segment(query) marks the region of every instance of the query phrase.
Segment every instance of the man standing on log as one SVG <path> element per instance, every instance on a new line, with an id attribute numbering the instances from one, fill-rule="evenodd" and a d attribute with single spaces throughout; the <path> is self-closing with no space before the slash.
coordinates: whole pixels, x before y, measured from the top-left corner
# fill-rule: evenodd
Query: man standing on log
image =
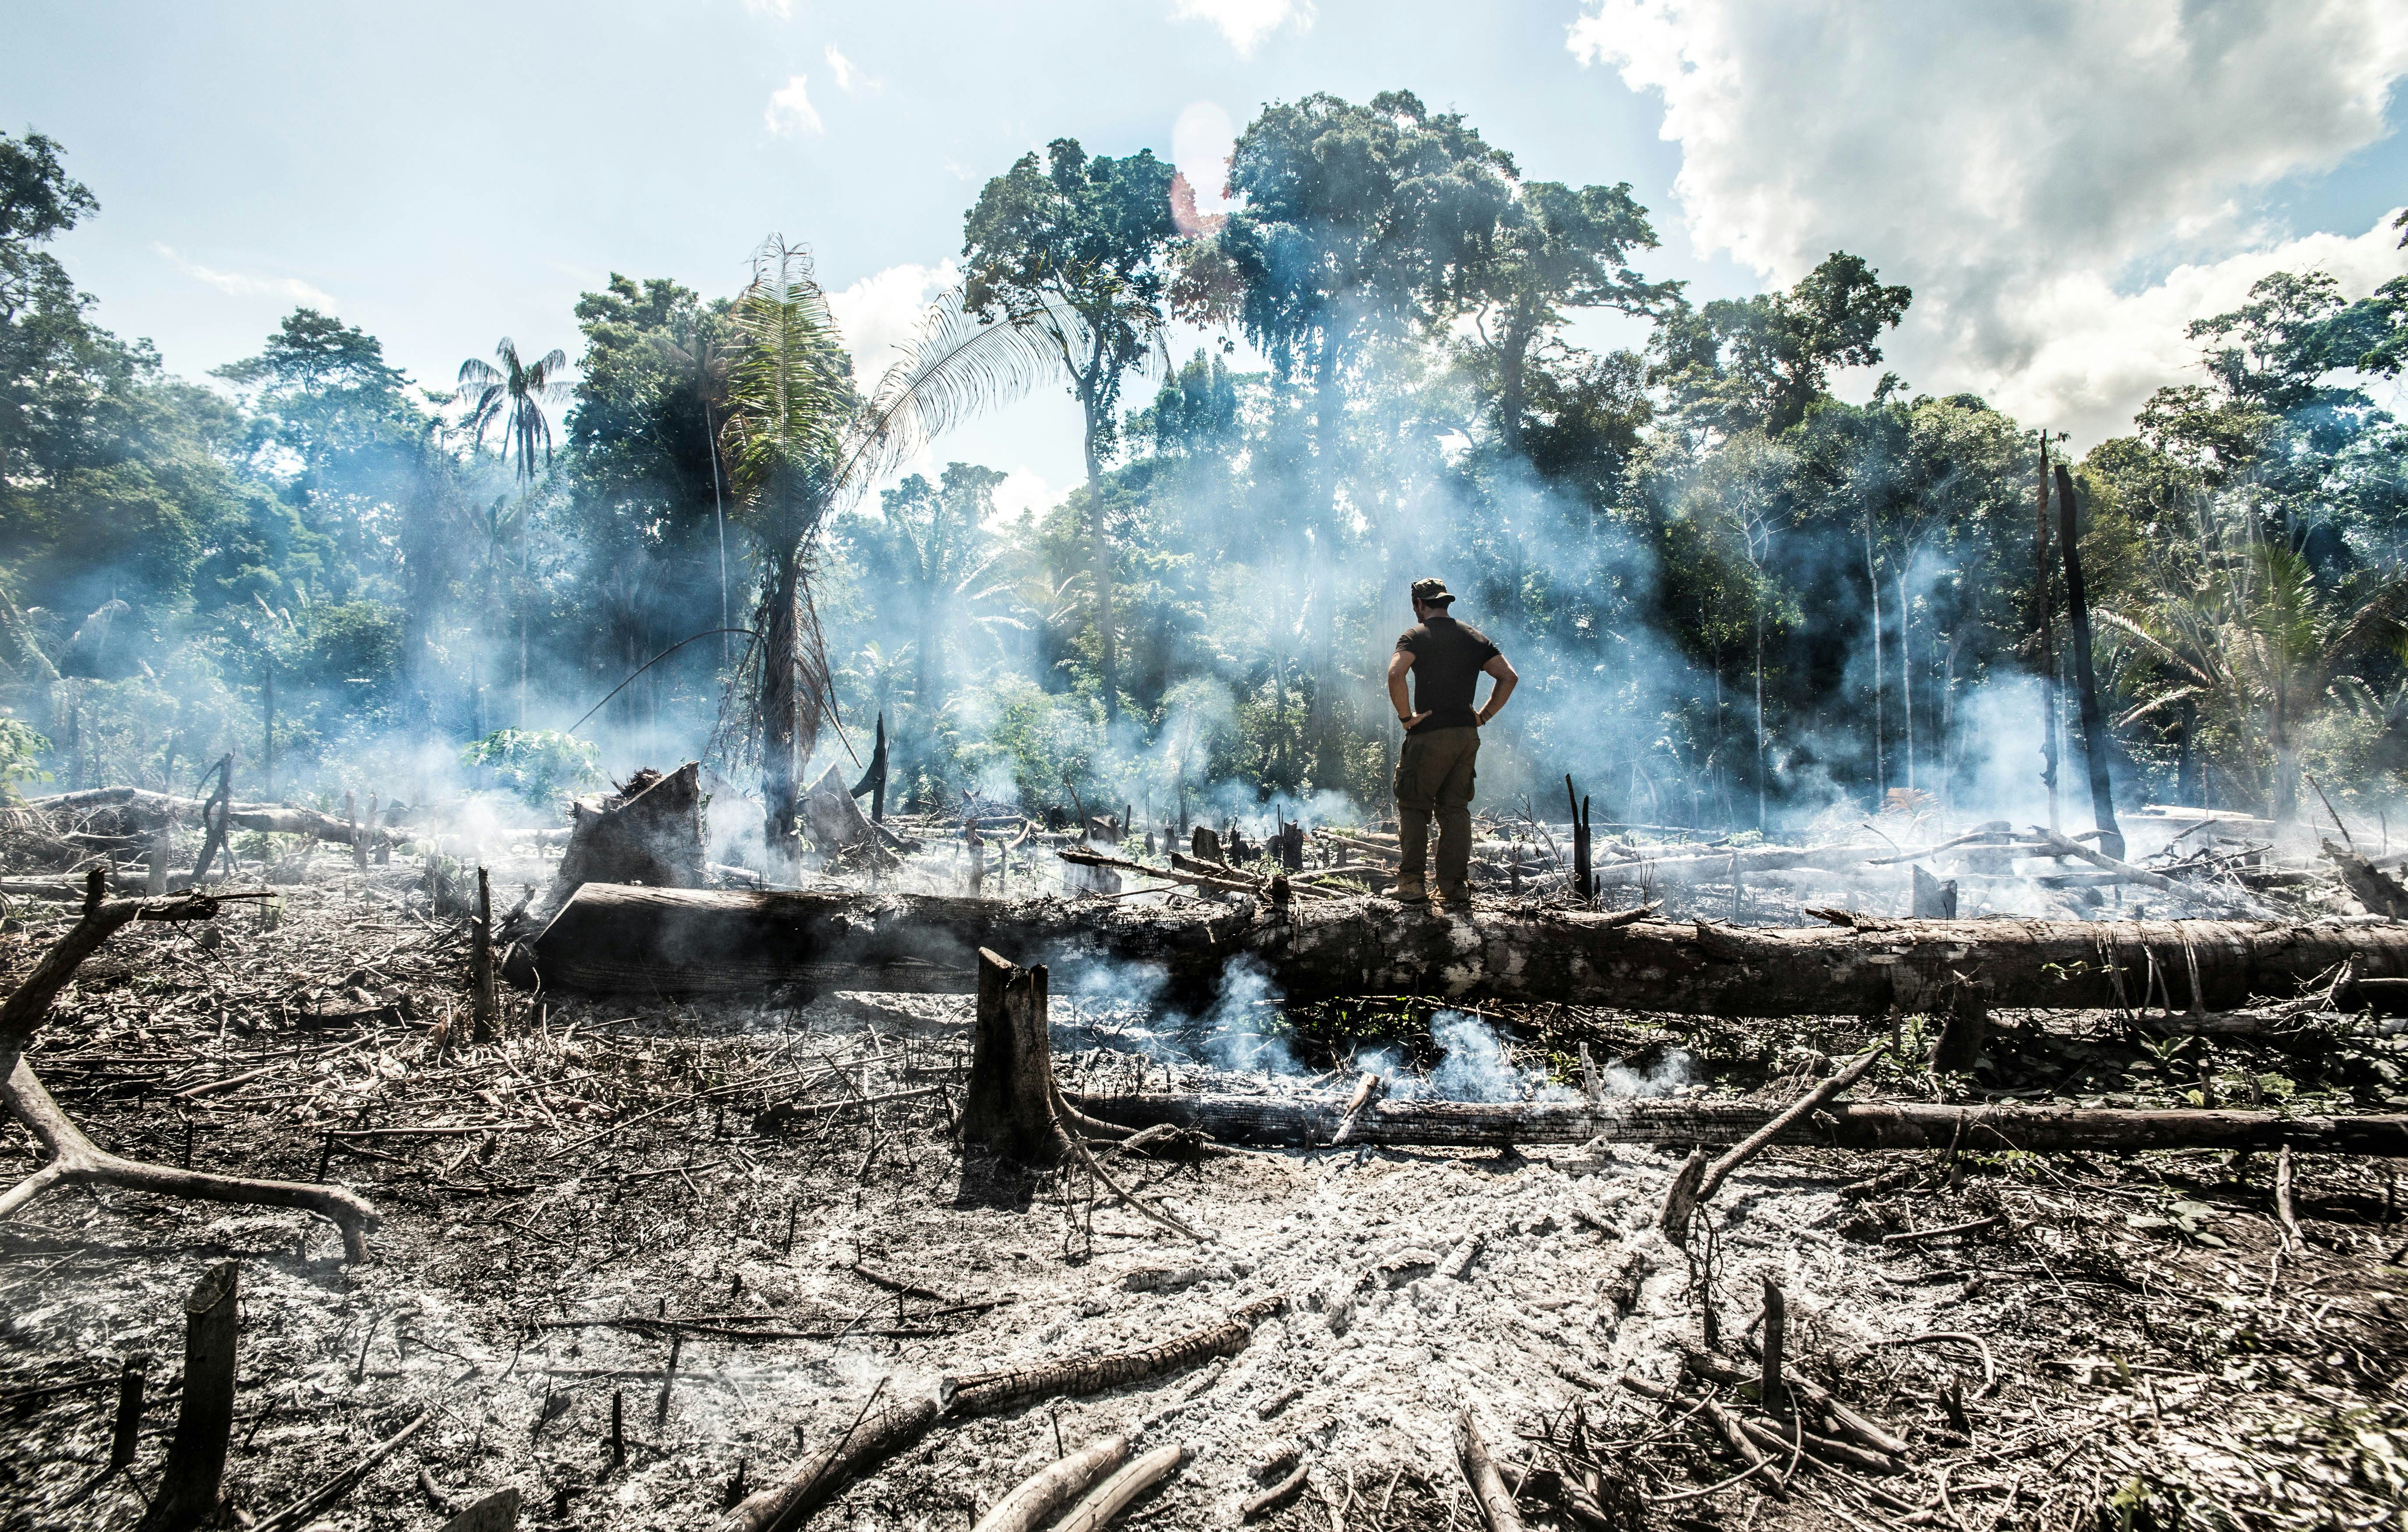
<path id="1" fill-rule="evenodd" d="M 1388 692 L 1397 716 L 1407 731 L 1393 782 L 1399 811 L 1401 859 L 1396 895 L 1399 900 L 1425 901 L 1428 820 L 1434 810 L 1438 819 L 1437 895 L 1445 903 L 1469 903 L 1468 871 L 1471 838 L 1469 807 L 1473 797 L 1479 730 L 1499 712 L 1519 681 L 1516 672 L 1486 636 L 1449 616 L 1454 598 L 1440 579 L 1421 579 L 1410 588 L 1417 624 L 1400 635 L 1387 671 Z M 1477 678 L 1484 671 L 1495 681 L 1484 708 L 1473 709 Z M 1406 679 L 1412 676 L 1412 700 L 1408 702 Z"/>

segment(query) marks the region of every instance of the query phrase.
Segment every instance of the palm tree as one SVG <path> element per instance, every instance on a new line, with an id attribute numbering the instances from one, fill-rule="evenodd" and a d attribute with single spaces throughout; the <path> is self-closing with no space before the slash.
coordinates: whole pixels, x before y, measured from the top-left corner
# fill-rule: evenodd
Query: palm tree
<path id="1" fill-rule="evenodd" d="M 464 362 L 456 378 L 455 397 L 469 404 L 466 423 L 480 450 L 489 430 L 499 427 L 503 462 L 512 464 L 520 488 L 521 510 L 510 520 L 523 524 L 536 473 L 535 458 L 538 449 L 548 469 L 552 453 L 552 426 L 545 407 L 566 396 L 566 389 L 560 377 L 569 365 L 565 352 L 556 348 L 531 365 L 523 362 L 511 338 L 500 339 L 492 364 L 473 357 Z M 518 605 L 519 646 L 516 723 L 525 726 L 527 667 L 526 556 L 523 541 L 521 566 L 513 593 Z M 488 527 L 490 565 L 498 562 L 502 529 L 497 510 Z"/>
<path id="2" fill-rule="evenodd" d="M 547 468 L 551 461 L 552 425 L 544 407 L 566 396 L 566 389 L 560 377 L 569 365 L 566 353 L 557 348 L 531 365 L 523 363 L 511 338 L 503 337 L 495 349 L 494 364 L 471 357 L 463 363 L 457 375 L 455 397 L 470 404 L 466 422 L 480 450 L 489 429 L 501 429 L 503 457 L 508 464 L 515 457 L 515 471 L 523 491 L 533 485 L 536 451 L 540 451 Z"/>
<path id="3" fill-rule="evenodd" d="M 773 236 L 756 251 L 752 279 L 731 315 L 736 336 L 722 437 L 727 451 L 729 487 L 753 540 L 760 592 L 747 652 L 734 678 L 717 744 L 731 753 L 757 753 L 763 774 L 765 827 L 772 868 L 792 871 L 802 766 L 810 757 L 822 716 L 833 718 L 827 664 L 809 596 L 809 554 L 818 530 L 931 439 L 978 410 L 1018 397 L 1056 374 L 1043 336 L 1020 324 L 982 324 L 965 310 L 957 291 L 932 307 L 915 341 L 865 404 L 854 390 L 850 364 L 807 249 Z"/>
<path id="4" fill-rule="evenodd" d="M 2337 694 L 2361 699 L 2368 690 L 2344 668 L 2382 651 L 2398 651 L 2408 626 L 2408 580 L 2389 580 L 2363 590 L 2330 590 L 2318 585 L 2305 557 L 2247 521 L 2231 548 L 2213 524 L 2203 527 L 2188 571 L 2161 571 L 2161 594 L 2149 608 L 2129 613 L 2100 609 L 2095 615 L 2161 664 L 2171 680 L 2114 722 L 2123 728 L 2181 703 L 2191 709 L 2227 748 L 2224 767 L 2259 790 L 2271 819 L 2287 823 L 2299 814 L 2303 734 Z"/>

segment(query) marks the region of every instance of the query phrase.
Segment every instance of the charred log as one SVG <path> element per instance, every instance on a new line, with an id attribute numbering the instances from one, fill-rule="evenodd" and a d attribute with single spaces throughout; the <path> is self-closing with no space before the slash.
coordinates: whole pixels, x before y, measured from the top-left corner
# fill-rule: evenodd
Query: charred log
<path id="1" fill-rule="evenodd" d="M 2303 1152 L 2384 1156 L 2408 1155 L 2408 1115 L 2289 1117 L 2272 1112 L 2200 1110 L 2161 1110 L 1879 1102 L 1823 1107 L 1775 1133 L 1774 1143 L 1857 1150 L 1962 1149 L 1971 1151 L 2276 1150 L 2287 1143 Z M 1548 1102 L 1500 1105 L 1421 1100 L 1383 1102 L 1365 1112 L 1355 1123 L 1351 1140 L 1367 1144 L 1482 1147 L 1591 1141 L 1720 1146 L 1742 1143 L 1778 1118 L 1781 1110 L 1759 1103 L 1637 1099 L 1604 1103 Z M 1247 1095 L 1097 1095 L 1067 1097 L 1082 1113 L 1134 1129 L 1170 1123 L 1228 1144 L 1305 1147 L 1326 1144 L 1341 1118 L 1339 1102 Z"/>
<path id="2" fill-rule="evenodd" d="M 1147 966 L 1181 1003 L 1215 995 L 1224 966 L 1241 955 L 1260 961 L 1290 999 L 1390 994 L 1542 1000 L 1732 1016 L 1873 1015 L 1940 1009 L 1963 986 L 1988 1007 L 2128 1008 L 2143 1002 L 2153 963 L 2181 1009 L 2240 1009 L 2254 996 L 2292 995 L 2353 957 L 2361 981 L 2408 977 L 2408 927 L 2356 923 L 1921 921 L 1872 923 L 1851 929 L 1732 927 L 1543 909 L 1433 911 L 1376 897 L 1139 909 L 1036 900 L 1012 903 L 928 895 L 686 890 L 586 884 L 511 961 L 512 981 L 575 992 L 750 995 L 779 988 L 969 992 L 982 946 L 1057 966 L 1100 962 Z M 2198 994 L 2185 994 L 2195 957 Z"/>

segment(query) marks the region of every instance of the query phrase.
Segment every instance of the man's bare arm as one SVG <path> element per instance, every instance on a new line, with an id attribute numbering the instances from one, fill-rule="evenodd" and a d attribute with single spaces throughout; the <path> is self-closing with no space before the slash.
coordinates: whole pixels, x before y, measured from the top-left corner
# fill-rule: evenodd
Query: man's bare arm
<path id="1" fill-rule="evenodd" d="M 1475 714 L 1475 723 L 1484 726 L 1502 709 L 1518 683 L 1518 675 L 1503 655 L 1499 654 L 1491 658 L 1482 669 L 1494 680 L 1486 706 Z"/>
<path id="2" fill-rule="evenodd" d="M 1408 696 L 1407 678 L 1415 658 L 1409 651 L 1398 650 L 1392 653 L 1387 671 L 1387 687 L 1394 712 L 1404 726 L 1410 729 L 1426 718 L 1427 713 L 1412 713 Z"/>

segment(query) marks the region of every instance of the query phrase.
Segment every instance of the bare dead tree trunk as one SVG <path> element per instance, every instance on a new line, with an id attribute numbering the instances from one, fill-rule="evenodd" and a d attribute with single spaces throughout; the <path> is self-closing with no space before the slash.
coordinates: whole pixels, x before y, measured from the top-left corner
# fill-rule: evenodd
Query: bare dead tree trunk
<path id="1" fill-rule="evenodd" d="M 489 870 L 480 865 L 477 870 L 477 892 L 471 947 L 472 1038 L 479 1044 L 494 1040 L 498 1018 Z"/>
<path id="2" fill-rule="evenodd" d="M 2122 858 L 2125 847 L 2113 803 L 2109 771 L 2110 737 L 2101 708 L 2093 659 L 2092 633 L 2078 548 L 2077 505 L 2072 480 L 2061 462 L 2054 470 L 2059 506 L 2069 617 L 2088 785 L 2093 805 L 2095 827 L 2100 832 L 2100 849 L 2111 857 Z"/>
<path id="3" fill-rule="evenodd" d="M 2060 830 L 2058 791 L 2058 705 L 2052 595 L 2050 582 L 2048 501 L 2049 495 L 2049 468 L 2045 433 L 2041 435 L 2041 467 L 2037 493 L 2035 618 L 2042 683 L 2042 780 L 2047 792 L 2050 831 Z"/>

